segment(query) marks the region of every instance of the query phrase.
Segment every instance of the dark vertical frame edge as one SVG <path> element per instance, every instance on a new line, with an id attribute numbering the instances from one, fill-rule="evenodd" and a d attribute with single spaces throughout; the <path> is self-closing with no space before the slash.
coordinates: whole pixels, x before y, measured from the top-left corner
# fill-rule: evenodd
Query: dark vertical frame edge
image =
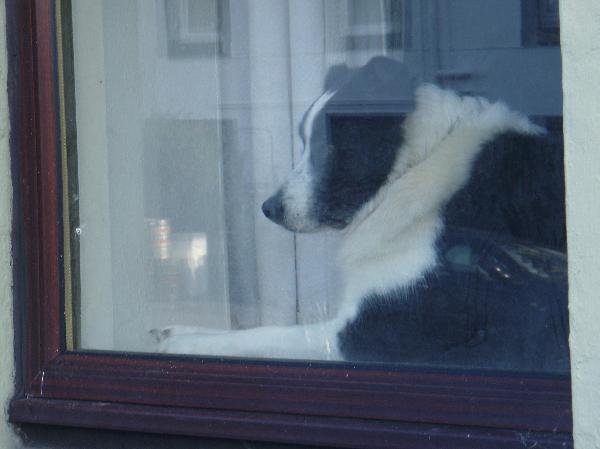
<path id="1" fill-rule="evenodd" d="M 40 366 L 39 359 L 32 356 L 34 349 L 40 345 L 39 329 L 35 329 L 24 324 L 34 317 L 29 299 L 38 293 L 39 289 L 37 270 L 30 270 L 27 264 L 38 256 L 37 240 L 27 240 L 33 236 L 37 215 L 30 203 L 37 194 L 36 176 L 32 176 L 36 169 L 36 162 L 23 156 L 27 148 L 36 148 L 35 131 L 37 116 L 35 112 L 35 95 L 33 41 L 34 19 L 30 1 L 5 0 L 8 66 L 8 97 L 9 101 L 11 166 L 13 194 L 12 240 L 14 315 L 15 338 L 16 386 L 17 395 L 25 395 L 31 380 L 39 372 Z"/>
<path id="2" fill-rule="evenodd" d="M 54 77 L 53 1 L 6 0 L 7 47 L 9 68 L 8 87 L 11 132 L 10 140 L 13 187 L 13 256 L 15 339 L 15 349 L 18 377 L 18 390 L 26 394 L 49 362 L 61 353 L 60 299 L 61 283 L 59 199 L 57 193 L 60 187 L 58 173 L 58 143 L 56 115 L 56 81 Z"/>
<path id="3" fill-rule="evenodd" d="M 26 282 L 24 278 L 24 268 L 22 236 L 22 216 L 20 196 L 20 190 L 21 178 L 20 174 L 21 166 L 19 162 L 18 151 L 21 144 L 21 116 L 22 111 L 20 99 L 21 85 L 24 81 L 20 70 L 24 67 L 23 54 L 20 47 L 19 30 L 23 12 L 19 7 L 19 0 L 5 0 L 7 60 L 7 92 L 9 108 L 9 124 L 11 131 L 9 138 L 10 156 L 10 165 L 12 185 L 12 216 L 11 227 L 12 251 L 11 249 L 13 283 L 12 292 L 15 299 L 13 303 L 14 343 L 14 361 L 16 369 L 15 384 L 15 392 L 18 397 L 24 395 L 25 376 L 23 347 L 24 335 Z M 11 16 L 16 20 L 10 20 Z"/>

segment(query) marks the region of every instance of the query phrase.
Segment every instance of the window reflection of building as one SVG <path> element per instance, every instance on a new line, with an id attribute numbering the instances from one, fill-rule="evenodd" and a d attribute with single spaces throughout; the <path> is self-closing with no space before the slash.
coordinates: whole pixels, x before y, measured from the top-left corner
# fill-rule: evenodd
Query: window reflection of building
<path id="1" fill-rule="evenodd" d="M 165 0 L 165 12 L 167 29 L 168 51 L 170 57 L 185 57 L 223 55 L 229 52 L 229 0 Z"/>
<path id="2" fill-rule="evenodd" d="M 403 0 L 380 0 L 376 1 L 368 0 L 348 0 L 348 32 L 346 36 L 346 48 L 351 51 L 355 50 L 378 49 L 383 51 L 387 50 L 402 49 L 405 45 L 405 9 L 408 3 Z"/>
<path id="3" fill-rule="evenodd" d="M 559 9 L 558 0 L 522 0 L 522 37 L 524 46 L 555 46 L 559 45 L 560 36 L 559 17 Z"/>

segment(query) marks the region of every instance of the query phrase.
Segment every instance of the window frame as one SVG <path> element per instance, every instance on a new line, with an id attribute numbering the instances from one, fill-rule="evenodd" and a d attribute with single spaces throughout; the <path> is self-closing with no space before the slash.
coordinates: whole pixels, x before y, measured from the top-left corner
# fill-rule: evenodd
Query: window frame
<path id="1" fill-rule="evenodd" d="M 92 352 L 73 353 L 67 350 L 63 318 L 61 166 L 61 151 L 56 63 L 54 0 L 6 0 L 9 67 L 9 90 L 14 193 L 13 242 L 16 324 L 17 392 L 10 404 L 9 416 L 12 423 L 37 423 L 305 444 L 366 448 L 493 448 L 522 447 L 524 441 L 535 441 L 547 448 L 572 447 L 571 387 L 569 377 L 449 372 L 427 372 L 378 366 L 366 367 L 278 361 L 250 361 L 239 359 L 195 358 Z"/>

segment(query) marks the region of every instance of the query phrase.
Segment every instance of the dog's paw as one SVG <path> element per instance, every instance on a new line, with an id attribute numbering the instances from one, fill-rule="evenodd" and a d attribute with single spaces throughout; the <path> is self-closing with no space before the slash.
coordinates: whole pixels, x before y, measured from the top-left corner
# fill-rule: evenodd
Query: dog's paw
<path id="1" fill-rule="evenodd" d="M 211 356 L 215 356 L 238 355 L 236 351 L 237 345 L 231 343 L 230 334 L 216 333 L 188 333 L 176 334 L 170 332 L 157 344 L 157 352 L 168 354 L 189 354 Z"/>
<path id="2" fill-rule="evenodd" d="M 154 328 L 149 331 L 149 334 L 154 338 L 156 343 L 160 343 L 166 339 L 171 335 L 171 328 Z"/>
<path id="3" fill-rule="evenodd" d="M 152 329 L 148 332 L 156 339 L 156 342 L 160 342 L 172 336 L 179 335 L 195 334 L 212 335 L 217 335 L 229 332 L 229 330 L 204 327 L 200 326 L 173 325 L 165 327 Z"/>
<path id="4" fill-rule="evenodd" d="M 189 344 L 189 338 L 183 338 L 179 335 L 173 335 L 167 331 L 166 333 L 161 335 L 163 337 L 159 341 L 157 347 L 157 352 L 167 354 L 180 354 L 193 353 L 192 348 Z"/>
<path id="5" fill-rule="evenodd" d="M 157 345 L 157 352 L 164 353 L 197 353 L 203 341 L 207 341 L 214 337 L 232 332 L 228 330 L 194 326 L 174 325 L 161 328 L 156 328 L 149 331 L 150 335 L 154 338 Z M 200 349 L 206 351 L 210 350 L 210 347 Z"/>

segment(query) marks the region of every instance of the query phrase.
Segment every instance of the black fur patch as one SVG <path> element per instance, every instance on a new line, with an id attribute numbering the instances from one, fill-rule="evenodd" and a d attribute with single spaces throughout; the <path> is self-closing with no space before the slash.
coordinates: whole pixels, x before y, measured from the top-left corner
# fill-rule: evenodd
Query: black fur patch
<path id="1" fill-rule="evenodd" d="M 325 151 L 311 151 L 312 170 L 315 175 L 315 214 L 320 223 L 337 228 L 346 226 L 358 210 L 373 197 L 386 180 L 395 162 L 397 153 L 402 140 L 401 125 L 401 117 L 389 115 L 369 116 L 339 116 L 333 115 L 328 118 L 329 143 Z"/>
<path id="2" fill-rule="evenodd" d="M 315 181 L 314 216 L 319 223 L 336 228 L 341 228 L 347 225 L 358 210 L 371 199 L 387 179 L 403 141 L 401 126 L 405 114 L 414 108 L 412 101 L 414 94 L 412 79 L 405 65 L 393 60 L 379 57 L 373 59 L 362 68 L 354 71 L 340 66 L 333 67 L 326 79 L 326 87 L 337 91 L 314 119 L 310 137 L 311 166 Z"/>
<path id="3" fill-rule="evenodd" d="M 563 162 L 562 144 L 549 136 L 530 136 L 512 132 L 501 135 L 485 145 L 474 165 L 469 183 L 460 191 L 453 198 L 445 207 L 444 217 L 447 224 L 507 235 L 561 251 L 566 253 L 566 231 Z"/>

